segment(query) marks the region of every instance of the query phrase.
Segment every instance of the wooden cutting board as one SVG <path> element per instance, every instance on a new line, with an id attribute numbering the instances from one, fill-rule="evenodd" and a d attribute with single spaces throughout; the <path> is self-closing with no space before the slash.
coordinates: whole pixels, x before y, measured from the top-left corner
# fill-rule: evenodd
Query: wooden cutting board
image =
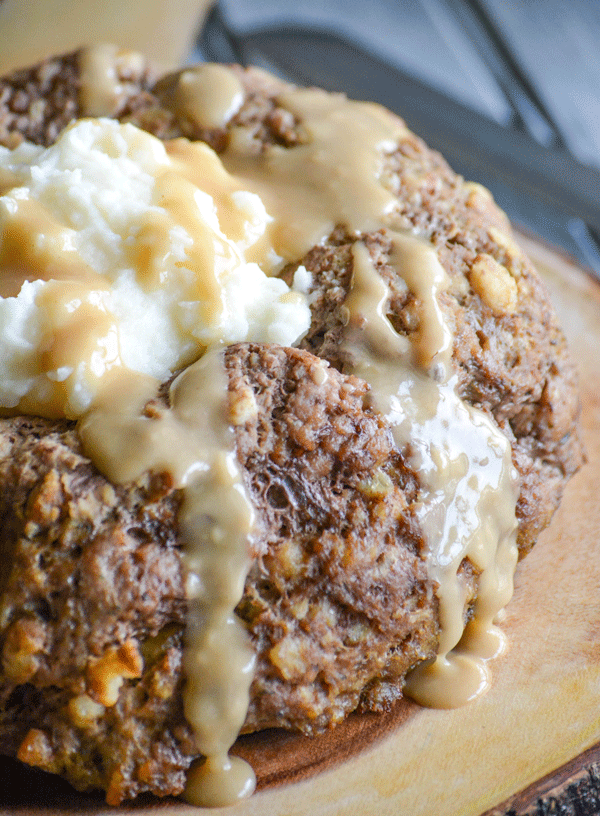
<path id="1" fill-rule="evenodd" d="M 542 816 L 546 814 L 600 815 L 600 285 L 570 261 L 529 237 L 521 241 L 545 278 L 580 368 L 584 424 L 589 462 L 570 483 L 561 508 L 534 550 L 518 569 L 515 593 L 503 625 L 510 639 L 510 651 L 493 664 L 494 686 L 483 698 L 462 709 L 451 711 L 426 710 L 409 703 L 400 704 L 390 718 L 358 717 L 317 741 L 267 733 L 239 746 L 239 753 L 261 754 L 258 770 L 262 789 L 245 803 L 213 813 L 234 816 L 453 816 Z M 65 785 L 6 761 L 0 765 L 0 813 L 15 816 L 60 816 L 67 813 L 115 814 L 98 797 L 77 797 Z M 160 802 L 146 800 L 117 812 L 190 816 L 198 811 L 174 800 Z"/>

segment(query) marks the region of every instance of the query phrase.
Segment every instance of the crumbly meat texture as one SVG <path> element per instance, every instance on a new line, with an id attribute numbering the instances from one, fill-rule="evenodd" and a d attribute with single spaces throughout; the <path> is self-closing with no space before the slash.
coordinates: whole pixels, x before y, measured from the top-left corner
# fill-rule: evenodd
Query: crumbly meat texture
<path id="1" fill-rule="evenodd" d="M 102 787 L 113 804 L 148 789 L 158 794 L 179 793 L 194 750 L 181 708 L 181 651 L 185 612 L 176 518 L 180 497 L 165 476 L 146 477 L 139 483 L 113 488 L 83 454 L 73 423 L 22 418 L 0 422 L 0 468 L 4 587 L 1 604 L 2 660 L 0 735 L 3 750 L 41 768 L 65 775 L 77 788 Z M 227 350 L 231 418 L 235 423 L 238 456 L 258 516 L 253 565 L 237 612 L 248 628 L 258 661 L 245 730 L 284 725 L 311 734 L 339 721 L 360 705 L 382 711 L 399 695 L 400 680 L 411 666 L 435 653 L 438 604 L 421 555 L 421 537 L 410 508 L 416 497 L 416 480 L 395 451 L 386 423 L 367 408 L 365 383 L 331 369 L 322 385 L 322 362 L 306 351 L 259 345 L 237 345 Z M 470 594 L 475 591 L 475 576 L 464 573 Z"/>
<path id="2" fill-rule="evenodd" d="M 418 304 L 398 281 L 389 262 L 390 241 L 385 232 L 351 236 L 340 226 L 327 240 L 281 273 L 289 281 L 300 262 L 313 274 L 312 325 L 299 350 L 239 345 L 226 353 L 238 454 L 260 521 L 252 567 L 238 613 L 247 624 L 259 658 L 245 730 L 277 725 L 313 732 L 336 722 L 357 706 L 382 711 L 401 694 L 401 678 L 409 666 L 435 652 L 438 607 L 422 564 L 420 533 L 411 512 L 417 484 L 383 421 L 369 410 L 366 384 L 346 374 L 338 342 L 352 273 L 352 243 L 363 240 L 391 292 L 387 313 L 396 330 L 407 335 L 418 330 Z M 179 497 L 163 476 L 120 488 L 109 485 L 82 455 L 74 428 L 67 423 L 20 418 L 2 421 L 0 469 L 3 564 L 10 566 L 0 607 L 0 642 L 2 649 L 2 749 L 28 762 L 65 775 L 77 788 L 103 787 L 114 804 L 147 789 L 162 795 L 180 791 L 193 749 L 181 712 L 181 639 L 185 617 L 176 524 Z M 582 464 L 575 371 L 542 284 L 512 239 L 507 220 L 481 186 L 466 183 L 417 137 L 407 134 L 387 156 L 381 179 L 397 197 L 397 228 L 409 229 L 434 246 L 451 282 L 439 300 L 455 334 L 454 361 L 461 396 L 494 417 L 511 441 L 521 484 L 518 508 L 520 552 L 525 555 L 549 521 L 570 475 Z M 246 91 L 246 101 L 226 128 L 206 130 L 177 118 L 165 103 L 173 78 L 156 79 L 149 66 L 128 67 L 126 59 L 119 67 L 123 90 L 112 114 L 164 138 L 180 136 L 207 141 L 217 152 L 226 148 L 230 127 L 245 128 L 259 152 L 269 143 L 291 148 L 303 138 L 302 125 L 276 101 L 283 84 L 258 71 L 238 71 Z M 0 142 L 12 147 L 22 138 L 49 145 L 67 122 L 79 115 L 79 56 L 70 54 L 0 81 Z M 477 577 L 467 562 L 461 571 L 470 598 L 477 592 Z M 331 363 L 325 386 L 318 387 L 323 365 L 318 357 Z"/>
<path id="3" fill-rule="evenodd" d="M 578 426 L 579 406 L 576 370 L 546 291 L 535 270 L 511 238 L 509 225 L 482 188 L 466 185 L 423 146 L 422 163 L 436 168 L 437 185 L 444 177 L 455 200 L 438 202 L 432 193 L 426 206 L 430 222 L 423 232 L 431 241 L 451 281 L 439 300 L 454 333 L 453 361 L 458 379 L 458 392 L 464 400 L 492 416 L 511 442 L 514 464 L 520 476 L 520 492 L 517 505 L 519 557 L 525 556 L 549 522 L 560 501 L 566 483 L 583 463 L 583 449 Z M 343 305 L 351 284 L 353 242 L 362 240 L 391 292 L 387 315 L 398 332 L 408 335 L 418 331 L 418 305 L 389 264 L 390 241 L 384 232 L 352 237 L 339 228 L 324 245 L 314 248 L 301 262 L 313 273 L 312 326 L 300 345 L 343 371 L 346 363 L 339 342 L 345 323 Z M 478 279 L 476 270 L 484 268 L 501 282 L 489 292 Z M 418 223 L 423 213 L 409 210 L 410 223 Z M 284 278 L 291 283 L 295 265 L 282 272 Z M 410 197 L 399 185 L 398 195 L 401 205 Z M 423 203 L 425 192 L 420 188 L 418 198 Z"/>

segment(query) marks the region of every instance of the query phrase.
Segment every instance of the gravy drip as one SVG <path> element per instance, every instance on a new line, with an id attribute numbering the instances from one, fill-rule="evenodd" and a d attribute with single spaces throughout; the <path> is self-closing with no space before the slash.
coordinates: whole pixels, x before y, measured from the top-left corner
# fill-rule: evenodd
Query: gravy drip
<path id="1" fill-rule="evenodd" d="M 79 284 L 86 283 L 90 289 L 107 289 L 107 280 L 85 264 L 71 243 L 69 230 L 59 225 L 42 204 L 29 197 L 11 200 L 10 205 L 2 203 L 3 232 L 0 247 L 0 298 L 16 297 L 25 281 L 75 281 Z M 37 236 L 37 240 L 32 240 L 32 236 Z"/>
<path id="2" fill-rule="evenodd" d="M 110 44 L 101 44 L 82 50 L 79 55 L 80 85 L 79 101 L 83 116 L 92 117 L 108 116 L 113 115 L 119 104 L 123 91 L 117 72 L 117 59 L 125 57 L 139 65 L 142 61 L 142 57 L 134 52 L 125 52 Z"/>
<path id="3" fill-rule="evenodd" d="M 176 77 L 170 102 L 174 112 L 178 115 L 189 119 L 197 126 L 207 128 L 222 128 L 237 113 L 244 99 L 244 92 L 240 81 L 232 71 L 225 66 L 209 63 L 205 63 L 185 69 Z"/>
<path id="4" fill-rule="evenodd" d="M 110 480 L 121 483 L 136 479 L 149 470 L 170 473 L 176 487 L 183 490 L 183 501 L 179 513 L 186 595 L 190 604 L 184 656 L 185 682 L 183 708 L 205 762 L 191 768 L 185 795 L 192 804 L 212 806 L 230 804 L 254 791 L 255 779 L 251 767 L 240 759 L 227 755 L 245 720 L 255 659 L 247 641 L 245 631 L 233 611 L 241 598 L 249 565 L 249 549 L 254 513 L 242 481 L 234 446 L 233 431 L 228 422 L 227 384 L 221 351 L 209 351 L 175 379 L 170 389 L 170 408 L 155 407 L 145 415 L 144 404 L 156 393 L 157 381 L 139 376 L 118 376 L 105 390 L 93 409 L 81 420 L 79 431 L 87 453 Z"/>
<path id="5" fill-rule="evenodd" d="M 456 393 L 456 378 L 451 369 L 452 338 L 437 302 L 437 295 L 446 284 L 446 276 L 432 248 L 412 237 L 393 232 L 394 263 L 421 303 L 421 313 L 427 317 L 413 344 L 397 334 L 384 313 L 390 294 L 362 242 L 353 245 L 353 286 L 346 302 L 349 318 L 345 341 L 352 363 L 352 371 L 370 383 L 372 404 L 389 420 L 397 446 L 408 454 L 408 463 L 420 475 L 421 485 L 416 513 L 426 538 L 429 573 L 437 583 L 440 608 L 440 639 L 436 661 L 416 668 L 408 677 L 404 691 L 420 703 L 436 707 L 458 707 L 488 688 L 489 674 L 485 661 L 501 652 L 504 644 L 503 635 L 492 621 L 512 597 L 512 579 L 517 560 L 515 506 L 517 495 L 509 442 L 484 414 L 463 402 Z M 458 570 L 465 558 L 481 573 L 472 621 L 465 627 L 464 622 L 467 600 Z"/>

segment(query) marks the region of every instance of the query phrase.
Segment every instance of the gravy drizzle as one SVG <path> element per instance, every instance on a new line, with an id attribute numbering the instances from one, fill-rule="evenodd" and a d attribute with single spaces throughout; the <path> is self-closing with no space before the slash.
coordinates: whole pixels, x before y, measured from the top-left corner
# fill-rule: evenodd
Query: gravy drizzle
<path id="1" fill-rule="evenodd" d="M 79 432 L 87 453 L 111 481 L 122 483 L 139 478 L 148 470 L 169 473 L 184 496 L 178 519 L 184 547 L 183 562 L 189 609 L 184 665 L 187 680 L 184 690 L 184 711 L 206 762 L 194 765 L 188 776 L 186 796 L 192 804 L 209 806 L 226 805 L 252 793 L 256 783 L 252 768 L 242 760 L 227 755 L 245 720 L 255 658 L 247 642 L 245 631 L 233 611 L 241 598 L 249 565 L 249 551 L 254 512 L 242 481 L 234 446 L 233 431 L 228 421 L 227 383 L 221 351 L 210 351 L 176 377 L 170 389 L 170 408 L 154 408 L 149 416 L 144 414 L 144 404 L 156 393 L 157 381 L 132 375 L 119 376 L 80 423 Z"/>
<path id="2" fill-rule="evenodd" d="M 456 708 L 487 689 L 490 678 L 484 661 L 498 654 L 503 647 L 503 635 L 492 621 L 512 596 L 512 576 L 517 562 L 515 508 L 517 492 L 509 442 L 483 413 L 465 404 L 456 394 L 456 378 L 451 369 L 452 338 L 437 302 L 437 294 L 447 278 L 432 248 L 415 239 L 397 233 L 393 235 L 396 269 L 409 279 L 411 290 L 420 298 L 422 315 L 427 315 L 426 329 L 418 331 L 414 343 L 407 348 L 406 338 L 397 335 L 384 311 L 390 293 L 374 267 L 364 244 L 355 243 L 352 290 L 346 302 L 350 317 L 345 341 L 355 362 L 351 370 L 371 384 L 373 404 L 389 420 L 397 446 L 410 453 L 408 461 L 422 479 L 417 514 L 426 539 L 429 574 L 437 582 L 440 607 L 440 640 L 437 659 L 432 664 L 419 666 L 408 676 L 404 691 L 423 705 Z M 473 620 L 464 628 L 467 598 L 458 571 L 465 558 L 481 573 Z M 419 280 L 411 280 L 419 269 Z"/>
<path id="3" fill-rule="evenodd" d="M 406 692 L 426 705 L 457 706 L 481 692 L 488 682 L 484 660 L 500 650 L 503 638 L 492 622 L 511 596 L 516 557 L 515 530 L 516 483 L 509 442 L 488 417 L 460 400 L 452 364 L 453 335 L 438 302 L 449 281 L 432 246 L 416 234 L 401 231 L 395 196 L 382 181 L 384 159 L 408 133 L 403 123 L 376 104 L 349 102 L 344 96 L 313 90 L 285 90 L 277 103 L 299 121 L 300 142 L 292 148 L 269 144 L 260 152 L 244 127 L 232 128 L 229 145 L 219 160 L 208 147 L 177 140 L 167 146 L 181 173 L 159 179 L 169 218 L 151 216 L 141 230 L 142 242 L 133 252 L 132 264 L 149 289 L 162 283 L 161 272 L 145 248 L 161 246 L 173 217 L 197 236 L 188 257 L 204 271 L 197 284 L 218 312 L 220 247 L 208 240 L 206 230 L 194 231 L 195 217 L 188 205 L 196 185 L 214 196 L 219 218 L 234 233 L 244 229 L 239 214 L 228 210 L 219 194 L 219 186 L 258 193 L 272 219 L 256 260 L 269 272 L 269 257 L 295 262 L 342 224 L 353 238 L 353 280 L 344 305 L 348 319 L 342 342 L 351 362 L 345 368 L 370 383 L 372 404 L 389 420 L 396 443 L 422 479 L 417 513 L 424 535 L 430 576 L 438 588 L 441 632 L 438 658 L 430 665 L 416 667 L 406 682 Z M 136 479 L 146 471 L 167 472 L 184 495 L 179 518 L 189 613 L 185 653 L 184 711 L 206 760 L 191 770 L 185 795 L 193 804 L 222 805 L 249 794 L 254 786 L 251 768 L 227 755 L 246 717 L 254 659 L 234 610 L 242 595 L 248 569 L 254 513 L 241 478 L 227 406 L 227 382 L 221 350 L 210 350 L 178 376 L 171 386 L 169 407 L 143 408 L 156 393 L 158 382 L 122 369 L 106 369 L 100 394 L 79 424 L 83 443 L 92 460 L 115 483 Z M 233 70 L 212 65 L 183 71 L 170 87 L 173 112 L 203 126 L 222 126 L 241 104 L 241 85 Z M 398 334 L 386 316 L 390 293 L 362 240 L 363 234 L 383 229 L 393 242 L 389 263 L 416 300 L 420 327 L 408 337 Z M 81 106 L 88 116 L 110 114 L 120 98 L 115 49 L 105 46 L 83 54 Z M 478 594 L 470 621 L 465 628 L 466 599 L 459 568 L 468 559 L 478 574 Z M 41 278 L 52 270 L 53 258 L 45 258 Z M 65 265 L 65 277 L 71 278 L 71 264 Z"/>
<path id="4" fill-rule="evenodd" d="M 80 81 L 80 106 L 84 116 L 91 117 L 110 116 L 117 107 L 122 91 L 117 72 L 117 62 L 118 50 L 115 45 L 103 44 L 81 51 L 79 59 Z"/>

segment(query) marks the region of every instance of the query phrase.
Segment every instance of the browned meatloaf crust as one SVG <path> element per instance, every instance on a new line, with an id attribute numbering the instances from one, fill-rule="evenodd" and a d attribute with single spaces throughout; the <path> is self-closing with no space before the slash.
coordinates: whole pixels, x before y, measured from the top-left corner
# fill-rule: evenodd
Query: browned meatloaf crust
<path id="1" fill-rule="evenodd" d="M 259 659 L 245 730 L 278 725 L 312 733 L 337 722 L 357 707 L 382 711 L 401 695 L 401 677 L 416 662 L 435 653 L 438 604 L 423 565 L 420 531 L 411 513 L 419 478 L 409 470 L 384 421 L 369 409 L 366 384 L 345 372 L 337 341 L 343 320 L 340 310 L 349 287 L 353 241 L 363 240 L 390 289 L 389 317 L 398 331 L 409 334 L 418 328 L 414 298 L 395 282 L 386 234 L 350 235 L 341 227 L 299 261 L 313 273 L 312 325 L 299 350 L 244 343 L 227 349 L 230 405 L 240 463 L 260 519 L 253 564 L 238 611 L 248 628 Z M 103 787 L 111 804 L 148 790 L 161 795 L 180 792 L 193 750 L 181 709 L 181 640 L 185 616 L 176 519 L 180 497 L 164 475 L 113 488 L 82 455 L 73 423 L 18 417 L 0 421 L 0 539 L 3 593 L 0 602 L 0 749 L 29 763 L 65 775 L 77 788 Z M 465 182 L 415 136 L 407 135 L 389 155 L 383 181 L 396 193 L 404 224 L 432 243 L 452 282 L 440 301 L 455 333 L 454 358 L 462 398 L 492 415 L 510 439 L 522 486 L 518 506 L 520 552 L 526 553 L 551 518 L 567 480 L 582 462 L 574 368 L 545 292 L 532 266 L 512 242 L 508 222 L 483 189 Z M 70 55 L 0 81 L 0 142 L 13 147 L 22 137 L 48 145 L 67 122 L 79 114 L 77 55 Z M 200 131 L 175 117 L 162 102 L 170 84 L 145 69 L 133 73 L 122 66 L 123 95 L 114 114 L 164 138 L 180 135 L 203 139 L 220 151 L 227 143 L 227 130 Z M 301 125 L 275 102 L 281 85 L 258 72 L 240 72 L 247 98 L 232 123 L 252 131 L 258 151 L 266 142 L 291 147 L 303 138 Z M 477 591 L 477 577 L 466 562 L 461 573 L 471 596 Z M 324 386 L 317 375 L 320 356 L 335 368 Z M 516 287 L 503 286 L 508 269 Z M 297 264 L 281 273 L 289 280 Z"/>

